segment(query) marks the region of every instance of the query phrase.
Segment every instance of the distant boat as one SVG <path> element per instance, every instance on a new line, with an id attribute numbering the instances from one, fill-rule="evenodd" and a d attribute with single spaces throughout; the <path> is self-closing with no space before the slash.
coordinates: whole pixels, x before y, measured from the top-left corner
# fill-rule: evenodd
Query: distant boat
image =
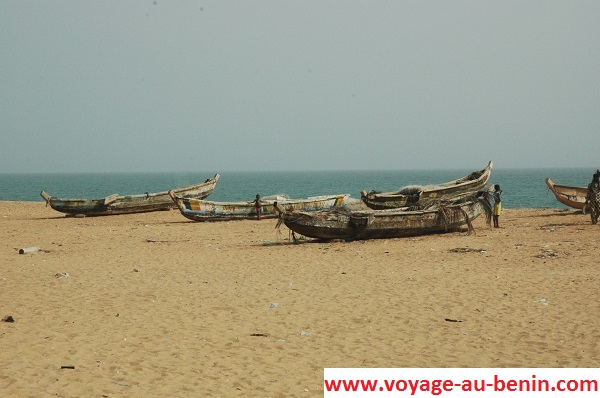
<path id="1" fill-rule="evenodd" d="M 489 192 L 466 193 L 446 200 L 440 200 L 430 204 L 428 208 L 421 210 L 413 210 L 409 207 L 383 210 L 363 210 L 333 209 L 309 213 L 305 212 L 287 212 L 283 214 L 283 223 L 294 232 L 307 237 L 319 239 L 334 239 L 353 240 L 387 238 L 395 238 L 451 231 L 461 226 L 468 225 L 471 231 L 471 222 L 481 214 L 486 212 L 488 224 L 491 217 L 492 208 L 489 199 Z"/>
<path id="2" fill-rule="evenodd" d="M 559 202 L 567 206 L 577 209 L 582 210 L 584 213 L 589 210 L 589 204 L 585 205 L 588 188 L 586 187 L 577 187 L 560 185 L 554 184 L 550 178 L 546 178 L 545 182 L 556 198 Z"/>
<path id="3" fill-rule="evenodd" d="M 484 169 L 470 173 L 470 174 L 459 179 L 437 185 L 419 186 L 421 185 L 413 185 L 405 187 L 395 192 L 391 192 L 383 193 L 375 191 L 366 192 L 365 190 L 361 191 L 361 200 L 370 208 L 379 210 L 388 209 L 399 208 L 419 203 L 425 204 L 428 201 L 445 198 L 471 191 L 475 191 L 482 190 L 485 186 L 490 178 L 494 162 L 490 161 Z"/>
<path id="4" fill-rule="evenodd" d="M 173 192 L 169 192 L 173 201 L 177 206 L 183 216 L 191 220 L 198 221 L 220 221 L 250 219 L 257 219 L 257 214 L 254 201 L 220 202 L 207 201 L 198 199 L 178 196 Z M 313 211 L 336 207 L 344 206 L 350 194 L 342 194 L 338 195 L 328 195 L 311 197 L 304 199 L 291 199 L 286 196 L 278 196 L 274 195 L 261 198 L 261 203 L 262 207 L 261 218 L 276 218 L 281 211 L 291 211 L 296 210 Z"/>
<path id="5" fill-rule="evenodd" d="M 104 198 L 94 199 L 59 198 L 53 197 L 42 191 L 40 194 L 44 199 L 54 210 L 74 216 L 75 215 L 98 216 L 148 212 L 172 209 L 176 207 L 169 195 L 167 191 L 152 193 L 147 193 L 132 195 L 125 195 L 113 194 Z M 219 179 L 219 174 L 216 174 L 213 178 L 209 178 L 202 183 L 180 188 L 173 190 L 176 194 L 199 198 L 204 198 L 212 193 Z"/>

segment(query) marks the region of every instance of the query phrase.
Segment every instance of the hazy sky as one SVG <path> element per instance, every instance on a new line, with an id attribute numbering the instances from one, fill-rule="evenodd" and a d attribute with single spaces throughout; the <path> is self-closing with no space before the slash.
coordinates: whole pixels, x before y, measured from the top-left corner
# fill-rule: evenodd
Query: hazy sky
<path id="1" fill-rule="evenodd" d="M 139 171 L 341 170 L 381 169 L 482 168 L 491 158 L 497 167 L 600 167 L 600 1 L 547 0 L 491 1 L 322 1 L 222 1 L 124 1 L 0 0 L 0 172 Z"/>

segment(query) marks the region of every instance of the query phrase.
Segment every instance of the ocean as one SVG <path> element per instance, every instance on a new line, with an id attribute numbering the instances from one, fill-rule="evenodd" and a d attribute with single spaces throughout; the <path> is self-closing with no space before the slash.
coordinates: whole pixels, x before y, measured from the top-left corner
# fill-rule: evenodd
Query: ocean
<path id="1" fill-rule="evenodd" d="M 221 201 L 253 200 L 256 194 L 263 196 L 275 194 L 286 194 L 294 198 L 331 194 L 347 193 L 359 199 L 361 190 L 394 191 L 406 185 L 425 185 L 442 183 L 465 176 L 476 169 L 453 169 L 448 170 L 350 171 L 264 172 L 223 172 L 215 190 L 206 200 Z M 0 174 L 0 201 L 43 201 L 39 193 L 43 190 L 53 196 L 65 198 L 101 198 L 114 193 L 129 194 L 163 191 L 197 183 L 213 176 L 216 172 L 180 172 L 176 173 L 47 173 L 25 174 Z M 558 202 L 545 184 L 545 178 L 549 177 L 558 185 L 587 186 L 595 169 L 588 168 L 507 169 L 494 168 L 489 183 L 502 185 L 503 208 L 546 208 L 567 209 Z"/>

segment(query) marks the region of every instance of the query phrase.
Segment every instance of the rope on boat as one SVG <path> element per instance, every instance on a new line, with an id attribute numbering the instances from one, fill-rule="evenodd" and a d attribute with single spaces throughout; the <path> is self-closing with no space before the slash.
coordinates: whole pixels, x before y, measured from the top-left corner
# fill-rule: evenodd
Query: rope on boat
<path id="1" fill-rule="evenodd" d="M 493 213 L 493 207 L 490 201 L 490 195 L 489 191 L 484 191 L 482 196 L 478 197 L 479 202 L 481 203 L 484 209 L 484 211 L 486 215 L 486 224 L 487 226 L 491 226 L 492 217 Z"/>
<path id="2" fill-rule="evenodd" d="M 468 229 L 467 235 L 471 235 L 474 231 L 470 218 L 466 212 L 462 207 L 449 207 L 444 204 L 439 204 L 439 214 L 440 214 L 445 227 L 446 231 L 457 229 L 460 225 L 463 220 L 466 222 Z"/>
<path id="3" fill-rule="evenodd" d="M 279 230 L 280 227 L 284 220 L 284 216 L 286 213 L 286 211 L 284 207 L 276 201 L 274 201 L 273 204 L 273 209 L 276 214 L 278 218 L 278 220 L 276 224 L 275 229 Z"/>
<path id="4" fill-rule="evenodd" d="M 493 210 L 489 197 L 489 192 L 483 191 L 473 195 L 466 196 L 458 201 L 450 199 L 451 200 L 441 200 L 432 202 L 427 205 L 428 208 L 437 207 L 440 214 L 446 230 L 455 229 L 452 225 L 456 225 L 456 229 L 463 219 L 467 225 L 468 230 L 467 235 L 470 235 L 475 232 L 472 221 L 467 213 L 460 205 L 471 201 L 478 201 L 482 206 L 486 215 L 486 224 L 490 227 L 493 211 Z"/>
<path id="5" fill-rule="evenodd" d="M 275 228 L 277 232 L 278 237 L 282 236 L 281 235 L 280 227 L 284 222 L 284 216 L 286 215 L 286 211 L 284 207 L 276 201 L 273 204 L 273 209 L 276 214 L 278 219 Z M 288 240 L 292 240 L 296 244 L 298 243 L 298 239 L 295 234 L 293 230 L 289 229 L 288 232 Z"/>

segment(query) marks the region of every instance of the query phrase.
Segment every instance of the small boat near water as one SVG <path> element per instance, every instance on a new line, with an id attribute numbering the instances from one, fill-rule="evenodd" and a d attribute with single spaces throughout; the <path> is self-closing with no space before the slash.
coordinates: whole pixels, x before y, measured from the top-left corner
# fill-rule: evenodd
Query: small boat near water
<path id="1" fill-rule="evenodd" d="M 257 213 L 254 201 L 220 202 L 207 201 L 198 199 L 178 196 L 173 192 L 169 192 L 173 201 L 177 206 L 183 216 L 194 221 L 221 221 L 251 219 L 257 219 Z M 276 218 L 281 211 L 298 211 L 302 210 L 307 212 L 331 208 L 344 206 L 350 194 L 341 194 L 339 195 L 327 195 L 311 197 L 304 199 L 291 199 L 286 196 L 276 195 L 261 198 L 261 218 Z"/>
<path id="2" fill-rule="evenodd" d="M 282 215 L 284 224 L 295 233 L 311 238 L 325 239 L 359 240 L 366 239 L 395 238 L 445 232 L 454 230 L 462 226 L 467 225 L 472 230 L 471 222 L 484 212 L 487 217 L 488 226 L 491 218 L 492 208 L 489 198 L 489 192 L 484 191 L 464 194 L 445 200 L 439 200 L 420 210 L 414 210 L 410 207 L 384 210 L 360 210 L 354 211 L 343 208 L 308 213 L 304 212 L 287 212 Z"/>
<path id="3" fill-rule="evenodd" d="M 132 195 L 122 195 L 116 194 L 110 195 L 104 198 L 93 199 L 59 198 L 48 195 L 45 191 L 41 191 L 40 195 L 53 209 L 71 216 L 80 215 L 95 216 L 125 214 L 158 211 L 163 210 L 169 210 L 176 207 L 169 195 L 168 191 L 153 193 L 147 193 Z M 195 185 L 179 188 L 171 191 L 179 195 L 183 195 L 201 199 L 206 197 L 212 193 L 220 177 L 218 173 L 215 176 Z"/>
<path id="4" fill-rule="evenodd" d="M 546 178 L 545 182 L 550 190 L 559 202 L 569 207 L 584 211 L 584 213 L 589 210 L 589 204 L 585 205 L 588 188 L 586 187 L 582 187 L 568 186 L 555 184 L 550 178 Z"/>
<path id="5" fill-rule="evenodd" d="M 426 186 L 416 185 L 412 185 L 402 188 L 395 192 L 382 193 L 377 191 L 371 191 L 367 193 L 365 190 L 361 191 L 361 200 L 370 208 L 378 210 L 399 208 L 416 204 L 425 204 L 429 201 L 441 199 L 468 192 L 482 190 L 485 186 L 490 178 L 494 162 L 490 161 L 484 169 L 472 172 L 468 175 L 455 180 L 437 185 L 430 185 Z"/>

